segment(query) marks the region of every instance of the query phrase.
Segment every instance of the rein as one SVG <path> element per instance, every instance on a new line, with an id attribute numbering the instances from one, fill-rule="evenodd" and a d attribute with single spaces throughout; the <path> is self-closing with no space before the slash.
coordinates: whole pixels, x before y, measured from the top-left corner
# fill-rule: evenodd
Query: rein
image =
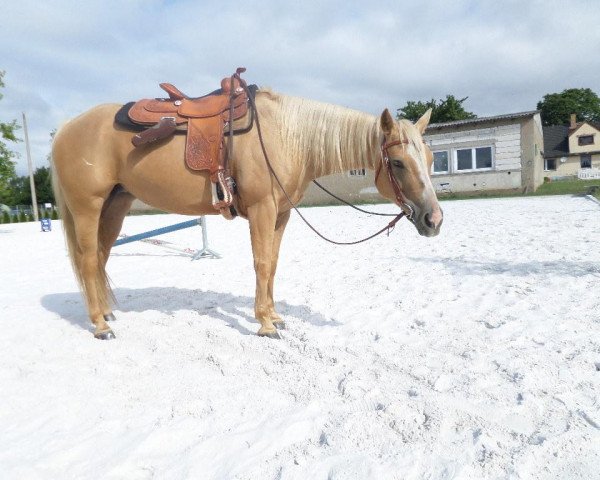
<path id="1" fill-rule="evenodd" d="M 332 240 L 326 237 L 322 234 L 303 216 L 286 191 L 273 168 L 264 144 L 259 117 L 254 96 L 248 95 L 254 115 L 256 123 L 260 146 L 268 168 L 271 174 L 280 188 L 290 205 L 296 212 L 307 226 L 322 239 L 330 243 L 337 245 L 356 245 L 367 241 L 387 231 L 388 236 L 396 224 L 402 217 L 407 215 L 404 211 L 397 215 L 384 227 L 375 233 L 365 238 L 359 240 L 348 242 L 341 242 Z M 397 199 L 399 198 L 398 191 L 405 201 L 405 198 L 401 192 L 400 188 L 397 183 L 393 184 Z M 242 80 L 241 85 L 247 91 L 247 84 Z M 388 166 L 388 173 L 393 178 L 391 171 L 391 166 Z M 409 208 L 412 216 L 412 209 L 402 201 L 401 205 L 405 205 Z M 350 205 L 350 206 L 366 213 L 372 213 L 362 210 Z M 377 215 L 391 215 L 389 214 L 379 214 L 373 213 Z M 318 186 L 327 191 L 315 181 Z M 398 192 L 395 191 L 397 186 Z M 386 153 L 385 158 L 388 158 Z"/>
<path id="2" fill-rule="evenodd" d="M 352 204 L 337 196 L 315 180 L 312 182 L 319 188 L 332 197 L 346 205 L 356 210 L 370 215 L 381 216 L 390 216 L 394 217 L 398 214 L 383 213 L 368 211 L 358 207 Z"/>

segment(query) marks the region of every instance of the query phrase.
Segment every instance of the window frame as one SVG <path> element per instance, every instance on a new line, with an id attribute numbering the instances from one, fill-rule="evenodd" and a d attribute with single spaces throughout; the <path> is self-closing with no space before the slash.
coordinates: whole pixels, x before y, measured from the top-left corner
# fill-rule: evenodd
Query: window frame
<path id="1" fill-rule="evenodd" d="M 432 153 L 434 157 L 434 161 L 432 162 L 431 171 L 432 175 L 440 175 L 449 174 L 451 171 L 451 166 L 452 162 L 451 160 L 452 156 L 451 153 L 451 149 L 446 149 L 442 150 L 438 150 L 432 151 Z M 444 171 L 435 171 L 435 154 L 438 153 L 446 153 L 447 157 L 446 159 L 447 163 L 447 169 Z"/>
<path id="2" fill-rule="evenodd" d="M 578 136 L 578 146 L 586 146 L 595 144 L 594 139 L 594 134 L 584 134 L 586 135 L 582 135 Z M 588 144 L 587 139 L 590 139 L 589 143 Z M 586 141 L 582 140 L 586 139 Z"/>
<path id="3" fill-rule="evenodd" d="M 587 154 L 583 153 L 585 154 L 580 154 L 580 168 L 583 169 L 591 169 L 592 167 L 592 156 L 591 154 Z M 584 162 L 589 163 L 589 166 L 584 166 Z"/>
<path id="4" fill-rule="evenodd" d="M 493 145 L 478 145 L 480 146 L 465 147 L 457 148 L 453 149 L 453 165 L 454 173 L 458 174 L 461 173 L 468 173 L 486 171 L 490 171 L 494 170 L 495 166 L 495 158 Z M 477 159 L 476 150 L 484 148 L 490 148 L 490 159 L 491 163 L 490 167 L 481 168 L 477 168 Z M 470 150 L 471 152 L 471 169 L 458 169 L 458 152 L 463 151 Z"/>
<path id="5" fill-rule="evenodd" d="M 545 158 L 544 161 L 544 171 L 556 171 L 557 169 L 557 159 L 555 158 Z M 554 168 L 550 168 L 549 166 L 549 162 L 553 162 L 554 164 Z"/>

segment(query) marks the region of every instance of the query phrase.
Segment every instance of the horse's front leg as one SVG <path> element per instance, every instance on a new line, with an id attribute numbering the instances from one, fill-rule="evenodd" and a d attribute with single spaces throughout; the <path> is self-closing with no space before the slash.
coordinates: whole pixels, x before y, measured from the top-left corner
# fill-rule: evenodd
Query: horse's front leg
<path id="1" fill-rule="evenodd" d="M 274 278 L 276 272 L 282 238 L 290 216 L 290 210 L 282 213 L 278 216 L 275 227 L 272 251 L 271 270 L 268 284 L 269 314 L 272 322 L 277 329 L 281 329 L 285 328 L 285 323 L 277 313 L 275 310 L 273 294 L 274 284 Z"/>
<path id="2" fill-rule="evenodd" d="M 256 279 L 255 310 L 255 318 L 262 324 L 257 335 L 275 338 L 280 338 L 271 316 L 272 310 L 272 301 L 269 294 L 269 282 L 271 275 L 275 234 L 275 228 L 277 217 L 276 207 L 272 202 L 266 201 L 248 207 L 248 217 L 250 229 Z"/>

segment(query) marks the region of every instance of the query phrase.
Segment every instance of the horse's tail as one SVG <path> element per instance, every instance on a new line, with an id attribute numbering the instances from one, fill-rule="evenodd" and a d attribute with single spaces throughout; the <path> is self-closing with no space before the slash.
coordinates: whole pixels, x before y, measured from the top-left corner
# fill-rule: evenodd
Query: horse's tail
<path id="1" fill-rule="evenodd" d="M 57 145 L 60 141 L 60 129 L 56 135 L 53 143 L 51 163 L 51 172 L 52 186 L 55 200 L 58 210 L 64 233 L 65 241 L 73 270 L 80 288 L 87 301 L 88 294 L 81 267 L 78 262 L 78 244 L 74 216 L 65 197 L 65 193 L 56 164 Z M 101 304 L 109 304 L 114 298 L 109 282 L 108 276 L 105 269 L 105 260 L 103 257 L 103 248 L 98 248 L 98 268 L 96 269 L 95 288 L 97 297 Z"/>
<path id="2" fill-rule="evenodd" d="M 80 270 L 76 263 L 77 243 L 74 219 L 73 215 L 66 202 L 63 189 L 55 164 L 55 155 L 53 151 L 51 162 L 51 174 L 53 192 L 60 219 L 62 223 L 66 245 L 73 269 L 81 288 L 83 289 L 83 283 Z"/>

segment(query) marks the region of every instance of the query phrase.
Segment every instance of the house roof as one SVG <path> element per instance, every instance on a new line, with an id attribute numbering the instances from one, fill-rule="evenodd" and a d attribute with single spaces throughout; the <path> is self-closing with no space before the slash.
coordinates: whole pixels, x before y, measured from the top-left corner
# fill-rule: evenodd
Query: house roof
<path id="1" fill-rule="evenodd" d="M 543 152 L 545 157 L 558 157 L 567 156 L 569 153 L 569 145 L 568 141 L 569 131 L 569 126 L 565 125 L 559 125 L 555 126 L 549 126 L 543 127 L 544 147 Z"/>
<path id="2" fill-rule="evenodd" d="M 538 109 L 533 111 L 519 112 L 518 113 L 506 114 L 496 116 L 480 117 L 469 119 L 447 122 L 431 124 L 427 127 L 427 131 L 448 127 L 468 125 L 474 125 L 482 123 L 499 121 L 502 120 L 517 120 L 522 118 L 531 117 L 541 112 Z"/>

